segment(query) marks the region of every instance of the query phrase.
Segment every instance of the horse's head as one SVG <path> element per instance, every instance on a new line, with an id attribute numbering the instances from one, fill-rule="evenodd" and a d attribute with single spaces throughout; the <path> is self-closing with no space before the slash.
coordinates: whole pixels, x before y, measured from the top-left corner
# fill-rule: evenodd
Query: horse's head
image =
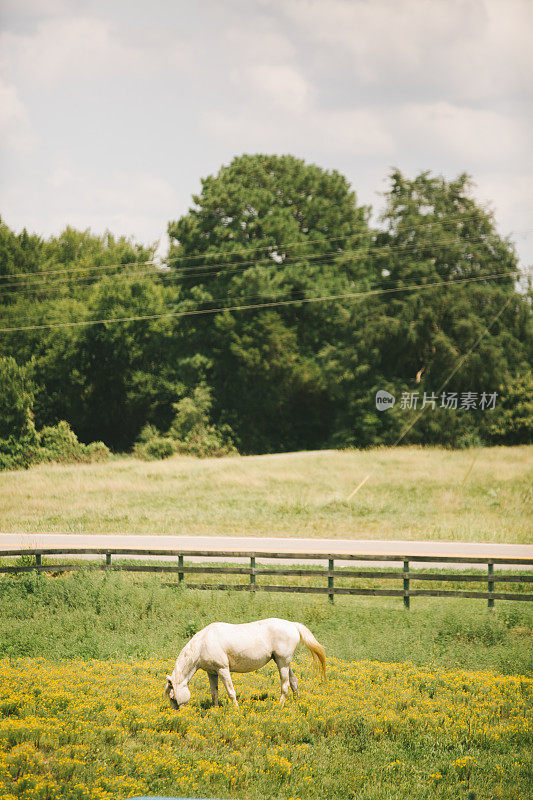
<path id="1" fill-rule="evenodd" d="M 165 692 L 169 698 L 171 704 L 174 708 L 178 709 L 190 702 L 191 694 L 187 686 L 182 685 L 176 686 L 173 681 L 172 676 L 168 675 L 166 677 L 167 681 L 165 689 Z"/>

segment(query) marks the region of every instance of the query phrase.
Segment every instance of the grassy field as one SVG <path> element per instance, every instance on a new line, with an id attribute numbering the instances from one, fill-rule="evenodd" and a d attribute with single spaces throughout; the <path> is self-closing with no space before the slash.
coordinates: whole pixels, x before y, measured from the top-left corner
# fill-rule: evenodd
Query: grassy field
<path id="1" fill-rule="evenodd" d="M 263 800 L 346 800 L 422 800 L 430 796 L 444 800 L 525 800 L 533 795 L 533 611 L 526 602 L 498 602 L 491 613 L 482 600 L 415 598 L 406 612 L 399 598 L 337 597 L 333 606 L 323 596 L 197 591 L 164 585 L 176 576 L 85 571 L 57 576 L 32 572 L 0 576 L 0 797 L 4 800 L 120 800 L 140 793 Z M 533 447 L 451 451 L 415 449 L 333 452 L 201 461 L 186 457 L 148 464 L 122 457 L 101 465 L 41 466 L 27 472 L 3 473 L 0 482 L 0 531 L 204 534 L 424 539 L 505 542 L 531 542 L 528 508 L 532 498 Z M 207 678 L 202 672 L 192 680 L 192 704 L 176 713 L 163 698 L 164 678 L 186 640 L 212 620 L 239 622 L 273 616 L 298 620 L 309 626 L 327 650 L 329 679 L 320 684 L 303 652 L 296 657 L 302 697 L 279 710 L 279 678 L 272 668 L 234 679 L 241 707 L 210 708 Z M 370 473 L 370 478 L 350 501 L 349 494 Z M 514 583 L 513 592 L 530 587 Z"/>
<path id="2" fill-rule="evenodd" d="M 161 663 L 81 662 L 57 664 L 25 659 L 11 663 L 0 662 L 0 706 L 6 715 L 0 722 L 0 788 L 3 798 L 85 798 L 109 800 L 147 793 L 199 797 L 243 797 L 260 800 L 308 798 L 433 798 L 525 799 L 531 796 L 533 680 L 481 673 L 368 662 L 329 662 L 329 682 L 321 685 L 305 666 L 298 667 L 302 688 L 300 699 L 278 708 L 273 671 L 235 678 L 242 707 L 209 708 L 207 678 L 195 679 L 193 703 L 178 713 L 161 699 Z"/>
<path id="3" fill-rule="evenodd" d="M 53 578 L 33 573 L 0 578 L 0 797 L 12 800 L 115 800 L 142 793 L 204 797 L 296 800 L 362 798 L 366 800 L 441 798 L 445 800 L 526 800 L 533 790 L 533 648 L 533 612 L 519 603 L 500 603 L 492 614 L 476 602 L 420 600 L 409 613 L 390 600 L 340 598 L 332 608 L 324 598 L 197 592 L 166 587 L 158 577 L 87 572 Z M 304 652 L 298 653 L 295 669 L 300 681 L 301 697 L 279 710 L 279 678 L 273 666 L 234 679 L 241 707 L 235 711 L 224 695 L 221 709 L 211 709 L 207 677 L 199 672 L 191 682 L 192 703 L 180 712 L 171 709 L 163 695 L 164 679 L 182 645 L 194 632 L 215 619 L 242 621 L 271 616 L 297 619 L 307 624 L 326 648 L 329 682 L 321 684 Z"/>
<path id="4" fill-rule="evenodd" d="M 0 480 L 0 532 L 144 533 L 155 534 L 329 537 L 451 540 L 526 543 L 533 541 L 530 510 L 533 493 L 533 447 L 450 450 L 410 448 L 308 453 L 288 455 L 199 460 L 177 456 L 163 462 L 145 463 L 126 457 L 95 465 L 43 465 L 24 472 L 4 473 Z M 370 473 L 371 477 L 352 499 L 348 499 L 354 488 Z"/>

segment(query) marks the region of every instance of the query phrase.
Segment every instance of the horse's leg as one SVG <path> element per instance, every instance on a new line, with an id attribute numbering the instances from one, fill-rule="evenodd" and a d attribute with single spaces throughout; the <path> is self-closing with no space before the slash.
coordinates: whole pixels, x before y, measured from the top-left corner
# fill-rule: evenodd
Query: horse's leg
<path id="1" fill-rule="evenodd" d="M 289 667 L 289 678 L 290 686 L 295 697 L 299 697 L 298 681 L 291 667 Z"/>
<path id="2" fill-rule="evenodd" d="M 223 683 L 230 698 L 233 702 L 236 708 L 238 704 L 236 697 L 236 693 L 233 685 L 229 668 L 223 668 L 218 671 L 218 674 L 222 680 Z"/>
<path id="3" fill-rule="evenodd" d="M 209 680 L 212 697 L 212 701 L 214 706 L 218 706 L 218 674 L 214 673 L 208 673 Z"/>
<path id="4" fill-rule="evenodd" d="M 279 671 L 281 684 L 281 690 L 280 705 L 283 706 L 285 702 L 290 683 L 290 668 L 289 663 L 274 655 L 274 659 Z"/>

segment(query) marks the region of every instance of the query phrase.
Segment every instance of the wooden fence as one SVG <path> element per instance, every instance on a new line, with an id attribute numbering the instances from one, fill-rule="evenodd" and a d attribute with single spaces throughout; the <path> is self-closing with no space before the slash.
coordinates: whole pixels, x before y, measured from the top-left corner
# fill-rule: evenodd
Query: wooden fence
<path id="1" fill-rule="evenodd" d="M 493 608 L 496 600 L 533 601 L 533 594 L 495 591 L 495 585 L 502 583 L 533 583 L 533 572 L 517 574 L 494 573 L 496 565 L 533 567 L 533 559 L 521 558 L 402 555 L 378 554 L 353 555 L 338 553 L 276 553 L 233 551 L 211 551 L 160 549 L 141 550 L 137 549 L 54 548 L 48 549 L 29 548 L 21 550 L 0 549 L 0 559 L 20 558 L 20 563 L 0 567 L 0 573 L 17 573 L 32 571 L 57 573 L 87 568 L 87 563 L 44 563 L 43 557 L 84 556 L 104 556 L 103 562 L 89 565 L 91 569 L 162 573 L 177 573 L 178 582 L 170 585 L 206 590 L 236 590 L 272 592 L 291 592 L 327 595 L 332 603 L 336 595 L 361 595 L 402 597 L 405 608 L 410 608 L 410 597 L 458 597 L 487 599 L 489 608 Z M 441 571 L 423 572 L 413 571 L 410 565 L 425 563 L 453 565 L 477 564 L 486 567 L 486 574 L 460 574 Z M 427 589 L 412 589 L 412 583 L 422 581 L 486 584 L 486 591 Z M 327 579 L 327 585 L 274 585 L 257 582 L 257 576 L 286 576 Z M 335 580 L 341 578 L 401 581 L 402 588 L 385 589 L 335 585 Z M 191 574 L 207 574 L 248 576 L 248 582 L 241 584 L 213 583 L 215 584 L 188 582 L 184 577 Z M 335 561 L 350 562 L 399 562 L 403 568 L 367 571 L 335 567 Z M 185 558 L 244 558 L 249 560 L 249 566 L 227 565 L 185 564 Z M 327 568 L 278 567 L 264 566 L 261 562 L 277 559 L 287 561 L 327 561 Z M 154 559 L 161 557 L 177 559 L 174 564 L 132 563 L 117 563 L 116 558 L 132 557 Z"/>

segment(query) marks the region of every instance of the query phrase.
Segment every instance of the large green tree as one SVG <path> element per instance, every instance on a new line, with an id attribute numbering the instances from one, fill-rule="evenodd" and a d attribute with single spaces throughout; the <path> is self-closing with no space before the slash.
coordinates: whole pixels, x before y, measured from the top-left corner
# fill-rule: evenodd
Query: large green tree
<path id="1" fill-rule="evenodd" d="M 364 325 L 367 356 L 363 368 L 369 379 L 363 384 L 348 377 L 343 390 L 347 402 L 337 426 L 337 440 L 347 440 L 351 430 L 353 443 L 392 442 L 418 414 L 423 397 L 436 393 L 453 372 L 445 391 L 494 393 L 514 375 L 526 373 L 532 355 L 531 306 L 526 292 L 516 290 L 521 276 L 513 244 L 497 232 L 493 215 L 474 201 L 470 180 L 465 174 L 451 181 L 424 173 L 411 180 L 394 170 L 371 257 L 380 275 L 380 287 L 385 293 L 373 302 L 374 312 L 370 319 L 354 320 L 352 339 L 347 338 L 341 366 L 352 365 Z M 490 413 L 439 410 L 440 401 L 434 411 L 429 409 L 407 434 L 405 441 L 457 444 L 466 434 L 476 432 L 483 439 L 490 424 Z M 399 397 L 403 391 L 420 393 L 418 408 L 411 413 L 397 406 L 392 412 L 379 413 L 372 407 L 374 389 L 387 388 Z M 408 289 L 414 285 L 428 288 L 415 291 Z M 462 357 L 472 351 L 458 370 Z M 432 283 L 450 283 L 431 288 Z"/>
<path id="2" fill-rule="evenodd" d="M 233 160 L 216 175 L 202 180 L 202 190 L 188 214 L 169 225 L 171 274 L 179 284 L 181 308 L 217 308 L 289 301 L 286 305 L 240 311 L 222 310 L 215 314 L 181 319 L 179 324 L 190 352 L 204 355 L 202 375 L 213 389 L 216 421 L 230 425 L 243 452 L 257 452 L 321 446 L 330 438 L 335 397 L 320 366 L 322 353 L 335 346 L 346 315 L 338 302 L 298 303 L 294 301 L 352 292 L 371 284 L 373 267 L 367 257 L 370 241 L 368 209 L 359 206 L 345 178 L 335 171 L 327 171 L 290 156 L 246 155 Z"/>

